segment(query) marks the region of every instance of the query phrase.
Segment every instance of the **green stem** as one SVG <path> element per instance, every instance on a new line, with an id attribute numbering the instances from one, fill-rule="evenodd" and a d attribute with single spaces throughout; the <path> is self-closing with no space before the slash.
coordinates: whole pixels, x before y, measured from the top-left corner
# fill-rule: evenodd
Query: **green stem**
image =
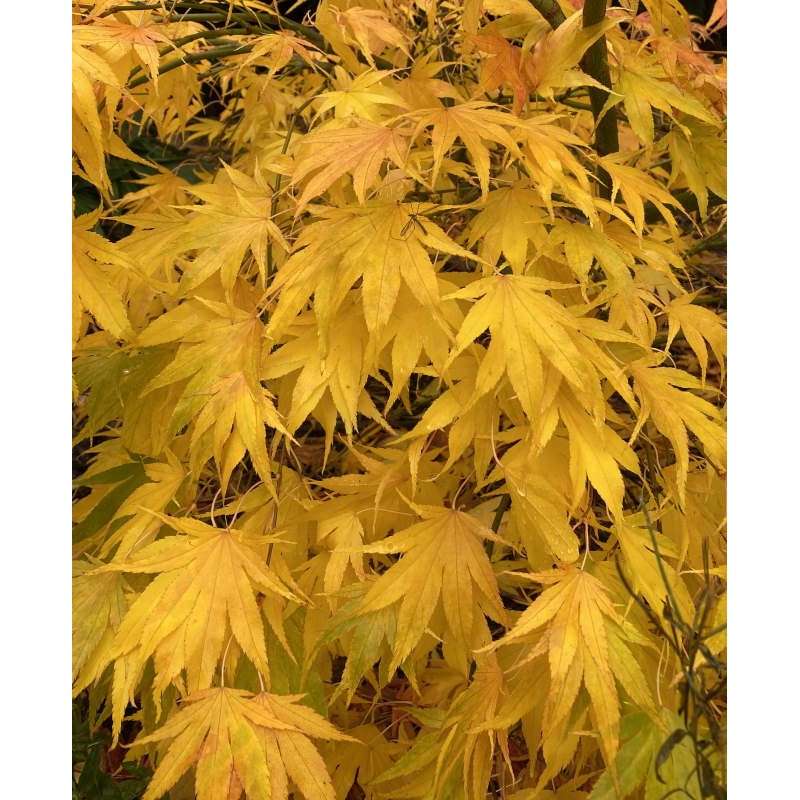
<path id="1" fill-rule="evenodd" d="M 188 54 L 160 66 L 158 75 L 162 75 L 184 65 L 227 56 L 244 54 L 252 51 L 252 44 L 231 44 L 224 45 L 198 52 Z M 135 88 L 149 81 L 151 76 L 144 73 L 127 85 L 129 89 Z"/>
<path id="2" fill-rule="evenodd" d="M 600 115 L 609 93 L 596 87 L 589 87 L 590 101 L 595 122 L 595 151 L 600 157 L 619 151 L 619 143 L 616 107 L 610 107 L 601 120 Z M 610 89 L 611 85 L 606 39 L 603 35 L 587 49 L 581 65 L 588 75 Z M 583 27 L 587 28 L 602 22 L 606 13 L 606 0 L 586 0 L 583 10 Z M 612 183 L 609 175 L 604 169 L 598 168 L 598 177 L 600 184 L 599 195 L 610 200 Z"/>
<path id="3" fill-rule="evenodd" d="M 498 532 L 503 516 L 510 507 L 511 503 L 511 499 L 509 494 L 504 494 L 501 498 L 500 502 L 497 506 L 493 520 L 491 524 L 491 529 L 496 533 Z"/>
<path id="4" fill-rule="evenodd" d="M 280 154 L 285 155 L 288 150 L 289 144 L 294 131 L 296 121 L 299 117 L 310 105 L 317 97 L 313 96 L 301 105 L 291 116 Z M 270 214 L 271 218 L 275 216 L 277 210 L 278 196 L 281 188 L 283 175 L 278 173 L 276 180 L 271 201 Z M 267 246 L 267 276 L 272 272 L 273 262 L 273 246 L 271 240 Z"/>
<path id="5" fill-rule="evenodd" d="M 208 6 L 201 3 L 178 2 L 170 10 L 167 15 L 175 21 L 208 21 L 219 20 L 227 25 L 231 21 L 236 21 L 244 25 L 252 26 L 254 21 L 260 25 L 264 24 L 264 30 L 274 30 L 276 21 L 279 27 L 287 28 L 301 35 L 319 47 L 324 47 L 323 37 L 315 30 L 282 16 L 276 12 L 272 12 L 261 15 L 250 9 L 249 13 L 239 12 L 231 12 L 227 10 L 209 11 Z M 129 5 L 109 9 L 100 16 L 112 14 L 122 10 L 161 10 L 160 4 L 133 3 Z"/>
<path id="6" fill-rule="evenodd" d="M 531 0 L 531 3 L 534 7 L 545 19 L 550 25 L 554 29 L 563 23 L 566 18 L 556 0 Z"/>
<path id="7" fill-rule="evenodd" d="M 177 39 L 168 46 L 159 50 L 159 59 L 178 49 L 180 49 L 187 44 L 200 39 L 207 39 L 222 38 L 235 35 L 244 35 L 248 31 L 241 29 L 228 29 L 224 30 L 206 30 L 194 33 Z M 128 87 L 134 86 L 131 82 L 140 73 L 144 72 L 144 68 L 141 64 L 133 67 L 128 76 Z M 163 68 L 159 68 L 159 75 L 163 72 Z"/>

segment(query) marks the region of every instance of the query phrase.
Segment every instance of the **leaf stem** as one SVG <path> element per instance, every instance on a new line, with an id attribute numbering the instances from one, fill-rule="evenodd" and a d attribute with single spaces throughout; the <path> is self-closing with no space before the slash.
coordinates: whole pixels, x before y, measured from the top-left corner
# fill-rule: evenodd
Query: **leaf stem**
<path id="1" fill-rule="evenodd" d="M 296 121 L 299 116 L 317 98 L 313 94 L 309 99 L 302 104 L 291 116 L 284 139 L 281 151 L 281 155 L 285 155 L 287 151 L 294 129 Z M 274 217 L 277 211 L 278 196 L 281 188 L 283 178 L 283 174 L 278 174 L 274 185 L 270 208 L 270 218 Z M 267 277 L 272 272 L 273 262 L 273 255 L 272 242 L 270 241 L 267 246 Z"/>
<path id="2" fill-rule="evenodd" d="M 501 522 L 504 515 L 509 508 L 511 503 L 511 499 L 509 494 L 503 494 L 497 508 L 493 520 L 491 524 L 491 528 L 494 533 L 498 533 Z"/>

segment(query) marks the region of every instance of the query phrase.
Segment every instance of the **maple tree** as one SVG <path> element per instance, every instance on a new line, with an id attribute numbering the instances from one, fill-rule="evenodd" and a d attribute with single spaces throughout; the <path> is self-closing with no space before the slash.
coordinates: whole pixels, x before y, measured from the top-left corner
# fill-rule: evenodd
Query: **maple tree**
<path id="1" fill-rule="evenodd" d="M 302 23 L 260 0 L 90 0 L 73 4 L 73 326 L 75 443 L 87 468 L 75 480 L 73 547 L 73 689 L 87 704 L 90 729 L 107 731 L 109 748 L 126 750 L 126 768 L 150 770 L 144 800 L 191 798 L 510 800 L 723 797 L 725 779 L 725 315 L 707 288 L 725 288 L 713 261 L 725 236 L 726 61 L 697 47 L 706 30 L 675 0 L 563 0 L 322 0 Z M 718 0 L 710 25 L 724 26 L 727 4 Z"/>

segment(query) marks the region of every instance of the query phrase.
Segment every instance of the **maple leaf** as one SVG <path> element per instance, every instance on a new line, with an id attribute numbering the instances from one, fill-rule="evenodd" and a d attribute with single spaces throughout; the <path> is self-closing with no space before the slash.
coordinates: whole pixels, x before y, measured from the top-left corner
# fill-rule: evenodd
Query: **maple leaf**
<path id="1" fill-rule="evenodd" d="M 702 569 L 704 562 L 704 549 L 711 569 L 725 564 L 726 556 L 725 542 L 719 539 L 720 520 L 724 520 L 727 489 L 724 479 L 712 468 L 698 465 L 689 470 L 686 483 L 686 501 L 682 510 L 672 502 L 662 510 L 660 518 L 662 530 L 675 545 L 678 555 L 676 568 L 683 569 L 685 565 L 698 570 Z M 673 465 L 662 472 L 665 489 L 670 497 L 677 497 L 677 466 Z"/>
<path id="2" fill-rule="evenodd" d="M 558 403 L 558 409 L 569 433 L 570 460 L 569 467 L 573 485 L 573 508 L 583 493 L 586 476 L 606 503 L 613 518 L 622 515 L 622 504 L 625 488 L 620 470 L 620 466 L 634 473 L 639 474 L 638 460 L 632 449 L 607 425 L 597 425 L 573 399 L 561 393 Z"/>
<path id="3" fill-rule="evenodd" d="M 614 765 L 609 766 L 598 780 L 589 796 L 589 800 L 616 800 L 620 797 L 629 797 L 640 785 L 645 784 L 644 797 L 648 800 L 654 800 L 670 790 L 691 792 L 696 796 L 701 793 L 697 779 L 696 759 L 689 737 L 675 743 L 667 758 L 661 761 L 659 754 L 666 739 L 674 731 L 683 731 L 683 721 L 679 715 L 667 708 L 663 708 L 658 716 L 640 712 L 633 712 L 622 718 L 620 729 L 622 743 Z"/>
<path id="4" fill-rule="evenodd" d="M 606 586 L 599 580 L 583 570 L 568 566 L 563 569 L 529 574 L 529 578 L 549 585 L 521 615 L 510 632 L 484 650 L 491 650 L 521 641 L 534 643 L 530 658 L 547 655 L 551 684 L 544 710 L 544 738 L 567 719 L 582 683 L 588 693 L 600 738 L 601 748 L 607 764 L 613 763 L 618 748 L 620 715 L 617 682 L 639 703 L 654 709 L 647 682 L 628 645 L 632 638 L 610 600 Z"/>
<path id="5" fill-rule="evenodd" d="M 160 512 L 166 511 L 168 505 L 174 501 L 176 494 L 186 479 L 186 472 L 182 462 L 169 450 L 165 450 L 165 461 L 144 464 L 144 472 L 148 480 L 133 490 L 120 505 L 111 521 L 118 521 L 122 523 L 107 538 L 99 552 L 100 557 L 106 558 L 116 549 L 116 559 L 127 558 L 136 547 L 140 547 L 152 541 L 160 527 L 160 521 L 151 514 L 141 512 L 142 508 Z"/>
<path id="6" fill-rule="evenodd" d="M 72 600 L 72 660 L 73 694 L 75 696 L 94 681 L 99 679 L 105 666 L 108 662 L 113 639 L 127 608 L 125 593 L 129 587 L 122 575 L 114 573 L 94 574 L 89 572 L 98 565 L 90 561 L 74 562 L 74 567 L 81 571 L 73 577 Z"/>
<path id="7" fill-rule="evenodd" d="M 408 439 L 424 440 L 417 437 L 428 437 L 434 430 L 448 428 L 448 459 L 440 468 L 439 475 L 447 475 L 469 447 L 473 447 L 473 458 L 476 474 L 483 476 L 494 455 L 492 441 L 495 436 L 497 401 L 492 397 L 476 393 L 475 388 L 478 366 L 473 358 L 458 357 L 447 373 L 452 385 L 432 401 L 415 427 L 396 441 L 403 442 Z"/>
<path id="8" fill-rule="evenodd" d="M 705 384 L 708 361 L 708 347 L 710 347 L 724 375 L 727 340 L 725 328 L 718 316 L 708 309 L 693 303 L 699 292 L 694 292 L 675 298 L 666 309 L 669 315 L 669 323 L 666 349 L 668 350 L 679 329 L 696 355 L 701 366 L 701 382 Z"/>
<path id="9" fill-rule="evenodd" d="M 349 298 L 336 316 L 323 352 L 317 327 L 309 314 L 294 327 L 297 337 L 288 341 L 264 359 L 262 373 L 263 379 L 272 381 L 300 370 L 289 393 L 290 383 L 283 382 L 278 392 L 289 401 L 285 406 L 288 430 L 294 432 L 318 406 L 324 393 L 328 391 L 349 435 L 354 430 L 365 378 L 365 353 L 367 346 L 365 325 L 354 298 Z"/>
<path id="10" fill-rule="evenodd" d="M 230 292 L 242 267 L 242 263 L 249 250 L 257 264 L 262 283 L 266 282 L 266 255 L 268 244 L 273 242 L 286 252 L 289 247 L 278 227 L 270 217 L 273 193 L 257 167 L 254 178 L 223 163 L 223 178 L 212 184 L 188 186 L 185 190 L 203 201 L 203 205 L 186 205 L 180 207 L 192 211 L 185 219 L 184 228 L 174 240 L 175 253 L 198 249 L 199 254 L 185 265 L 180 285 L 183 291 L 195 289 L 218 271 L 223 287 Z"/>
<path id="11" fill-rule="evenodd" d="M 614 287 L 614 291 L 630 294 L 634 264 L 634 258 L 603 231 L 580 224 L 574 224 L 564 220 L 557 220 L 551 230 L 551 241 L 563 243 L 566 260 L 578 279 L 583 283 L 588 282 L 590 270 L 595 263 L 603 270 L 609 283 Z"/>
<path id="12" fill-rule="evenodd" d="M 676 456 L 678 489 L 681 506 L 685 501 L 685 490 L 689 461 L 689 446 L 687 428 L 693 432 L 702 443 L 708 457 L 719 469 L 724 470 L 726 461 L 726 439 L 722 416 L 719 410 L 709 402 L 685 390 L 699 390 L 703 387 L 697 379 L 683 371 L 667 367 L 653 366 L 650 358 L 633 362 L 628 366 L 634 381 L 633 388 L 642 405 L 636 427 L 631 439 L 635 438 L 645 421 L 651 416 L 657 429 L 671 441 Z"/>
<path id="13" fill-rule="evenodd" d="M 495 717 L 505 690 L 503 673 L 494 654 L 485 654 L 477 657 L 478 664 L 472 682 L 456 696 L 449 709 L 430 725 L 432 730 L 424 730 L 416 739 L 411 749 L 388 770 L 376 778 L 373 784 L 382 796 L 391 791 L 390 797 L 423 797 L 427 798 L 456 797 L 477 800 L 485 798 L 492 771 L 495 747 L 498 743 L 508 764 L 510 760 L 505 735 L 492 729 L 491 722 Z"/>
<path id="14" fill-rule="evenodd" d="M 489 150 L 483 140 L 487 140 L 500 144 L 513 154 L 518 154 L 518 147 L 506 127 L 514 127 L 517 119 L 497 106 L 483 101 L 472 100 L 448 107 L 441 107 L 409 112 L 403 115 L 407 119 L 417 121 L 411 137 L 412 142 L 416 142 L 425 129 L 432 128 L 430 138 L 433 160 L 430 182 L 434 184 L 442 167 L 444 159 L 458 138 L 468 151 L 484 197 L 488 191 L 490 160 Z"/>
<path id="15" fill-rule="evenodd" d="M 673 542 L 664 535 L 657 535 L 650 520 L 642 513 L 628 515 L 614 524 L 613 530 L 618 539 L 628 578 L 632 583 L 634 589 L 646 599 L 651 609 L 660 616 L 666 600 L 677 603 L 675 610 L 687 621 L 694 617 L 694 604 L 683 580 L 675 569 L 666 559 L 677 559 L 679 555 Z"/>
<path id="16" fill-rule="evenodd" d="M 375 69 L 374 55 L 380 53 L 384 48 L 389 47 L 400 50 L 409 58 L 407 37 L 393 25 L 389 22 L 383 10 L 355 7 L 341 11 L 334 11 L 334 15 L 345 34 L 345 40 L 357 44 L 359 48 L 371 66 Z"/>
<path id="17" fill-rule="evenodd" d="M 73 304 L 92 313 L 99 325 L 118 339 L 131 339 L 133 334 L 123 299 L 122 287 L 127 273 L 135 270 L 135 266 L 121 249 L 92 230 L 101 215 L 98 211 L 74 218 L 72 232 Z M 78 331 L 73 328 L 73 341 L 77 341 Z"/>
<path id="18" fill-rule="evenodd" d="M 334 762 L 331 771 L 331 778 L 336 798 L 346 797 L 356 780 L 366 795 L 366 800 L 375 800 L 376 794 L 371 791 L 370 785 L 378 775 L 389 769 L 404 749 L 401 743 L 387 741 L 381 730 L 372 724 L 364 724 L 348 729 L 348 735 L 358 742 L 343 742 L 331 748 Z"/>
<path id="19" fill-rule="evenodd" d="M 540 459 L 530 459 L 530 448 L 522 444 L 511 448 L 503 457 L 502 468 L 511 497 L 511 522 L 518 532 L 530 560 L 536 563 L 542 550 L 546 550 L 547 556 L 564 563 L 574 562 L 578 557 L 578 544 L 576 535 L 568 523 L 568 518 L 563 495 L 553 483 L 552 476 Z"/>
<path id="20" fill-rule="evenodd" d="M 269 70 L 267 74 L 270 78 L 290 62 L 293 55 L 299 56 L 312 65 L 324 57 L 323 53 L 312 43 L 288 30 L 280 30 L 275 32 L 255 37 L 248 42 L 250 51 L 236 58 L 238 62 L 237 76 L 246 67 L 256 64 L 259 66 L 266 65 Z"/>
<path id="21" fill-rule="evenodd" d="M 442 300 L 433 308 L 413 303 L 408 288 L 401 287 L 395 309 L 387 324 L 385 335 L 387 341 L 391 341 L 391 369 L 392 387 L 384 408 L 389 409 L 399 396 L 405 396 L 408 391 L 408 380 L 413 372 L 422 371 L 429 361 L 438 375 L 443 373 L 451 342 L 451 331 L 459 327 L 464 318 L 455 300 Z M 456 290 L 457 286 L 438 276 L 439 292 L 446 293 Z M 431 326 L 430 321 L 432 309 L 437 324 Z"/>
<path id="22" fill-rule="evenodd" d="M 138 738 L 132 746 L 137 749 L 152 743 L 171 740 L 142 799 L 156 800 L 170 790 L 189 768 L 195 767 L 195 788 L 197 800 L 212 800 L 223 797 L 238 800 L 244 792 L 248 797 L 270 800 L 287 800 L 289 776 L 308 800 L 335 800 L 333 788 L 322 758 L 308 737 L 353 742 L 313 710 L 298 703 L 301 695 L 252 694 L 241 690 L 222 687 L 196 691 L 182 701 L 180 710 L 154 733 Z"/>
<path id="23" fill-rule="evenodd" d="M 553 89 L 588 85 L 604 88 L 600 84 L 588 75 L 576 68 L 586 50 L 609 30 L 618 24 L 616 20 L 608 17 L 598 24 L 583 28 L 582 12 L 578 11 L 570 16 L 557 28 L 545 34 L 536 44 L 530 56 L 523 64 L 528 84 L 539 94 L 546 97 L 553 97 Z"/>
<path id="24" fill-rule="evenodd" d="M 490 92 L 498 88 L 505 83 L 510 84 L 513 94 L 513 112 L 519 114 L 531 91 L 525 72 L 524 62 L 531 57 L 523 49 L 511 43 L 489 25 L 480 35 L 466 35 L 466 41 L 470 42 L 483 52 L 491 55 L 481 64 L 480 86 L 483 91 Z"/>
<path id="25" fill-rule="evenodd" d="M 457 335 L 450 361 L 488 328 L 492 338 L 476 378 L 476 391 L 482 394 L 493 389 L 505 369 L 526 416 L 535 420 L 542 410 L 542 401 L 548 394 L 545 390 L 545 365 L 549 364 L 576 389 L 587 391 L 596 379 L 586 361 L 580 356 L 575 340 L 579 322 L 555 300 L 546 294 L 547 290 L 565 287 L 554 282 L 525 276 L 497 275 L 475 281 L 463 290 L 453 293 L 451 297 L 480 297 L 469 310 Z"/>
<path id="26" fill-rule="evenodd" d="M 675 109 L 712 125 L 718 121 L 699 100 L 663 78 L 663 71 L 659 66 L 644 63 L 626 64 L 614 86 L 615 91 L 622 95 L 622 101 L 632 129 L 645 145 L 653 144 L 654 137 L 653 108 L 657 108 L 675 119 Z M 611 95 L 606 107 L 618 102 L 619 98 Z"/>
<path id="27" fill-rule="evenodd" d="M 636 168 L 619 163 L 620 156 L 614 154 L 598 158 L 598 162 L 612 178 L 612 197 L 615 197 L 620 190 L 628 212 L 633 220 L 637 233 L 641 236 L 644 229 L 644 202 L 649 201 L 655 206 L 670 226 L 674 229 L 676 225 L 674 217 L 667 204 L 682 209 L 681 203 L 649 175 Z"/>
<path id="28" fill-rule="evenodd" d="M 406 107 L 406 101 L 394 88 L 384 85 L 385 80 L 392 72 L 387 70 L 367 70 L 352 78 L 337 64 L 334 68 L 333 90 L 320 93 L 317 99 L 321 101 L 316 107 L 318 117 L 331 108 L 335 109 L 336 119 L 351 116 L 380 123 L 382 106 Z"/>
<path id="29" fill-rule="evenodd" d="M 147 327 L 138 338 L 139 347 L 152 347 L 180 339 L 181 343 L 172 361 L 143 388 L 144 398 L 157 389 L 181 382 L 182 390 L 172 412 L 170 427 L 175 431 L 195 420 L 190 446 L 194 467 L 200 467 L 212 450 L 226 484 L 232 468 L 248 449 L 259 476 L 270 486 L 272 482 L 270 463 L 266 449 L 264 426 L 288 435 L 273 404 L 272 395 L 261 386 L 260 365 L 264 327 L 257 314 L 234 305 L 195 297 L 165 313 Z M 210 443 L 202 440 L 207 432 L 212 435 Z"/>
<path id="30" fill-rule="evenodd" d="M 307 226 L 295 246 L 295 250 L 278 272 L 269 289 L 269 296 L 279 296 L 270 318 L 266 333 L 273 338 L 279 338 L 312 296 L 315 315 L 320 329 L 321 357 L 325 357 L 329 331 L 349 290 L 361 279 L 360 295 L 363 307 L 363 316 L 374 347 L 376 333 L 387 325 L 393 313 L 401 285 L 405 285 L 419 304 L 434 311 L 440 297 L 436 266 L 432 262 L 429 249 L 477 260 L 476 256 L 458 245 L 423 214 L 430 209 L 409 203 L 376 203 L 362 209 L 354 208 L 335 209 L 321 214 L 323 218 Z"/>
<path id="31" fill-rule="evenodd" d="M 114 707 L 115 737 L 119 734 L 122 716 L 133 685 L 147 658 L 156 653 L 157 663 L 156 686 L 165 687 L 183 668 L 187 672 L 190 691 L 209 686 L 221 656 L 228 629 L 249 659 L 265 675 L 269 675 L 263 627 L 256 598 L 258 592 L 265 594 L 262 606 L 276 635 L 285 642 L 280 608 L 275 603 L 278 598 L 299 599 L 265 564 L 255 545 L 262 546 L 264 537 L 255 540 L 234 529 L 219 529 L 190 518 L 177 518 L 151 512 L 179 533 L 156 541 L 139 550 L 127 561 L 111 562 L 97 572 L 151 573 L 158 575 L 136 599 L 123 619 L 114 641 L 113 656 L 117 661 L 114 680 Z"/>
<path id="32" fill-rule="evenodd" d="M 423 635 L 437 606 L 441 602 L 447 626 L 444 638 L 463 654 L 467 654 L 479 642 L 475 638 L 475 610 L 479 610 L 501 623 L 506 617 L 491 564 L 482 546 L 482 540 L 495 538 L 493 533 L 467 514 L 453 509 L 413 506 L 423 521 L 397 533 L 382 542 L 364 547 L 366 552 L 403 554 L 400 560 L 382 575 L 364 598 L 357 611 L 359 615 L 374 611 L 399 603 L 397 630 L 390 671 L 405 659 Z"/>
<path id="33" fill-rule="evenodd" d="M 521 162 L 532 179 L 551 216 L 553 212 L 552 195 L 554 191 L 561 193 L 594 223 L 597 218 L 597 205 L 591 194 L 590 184 L 578 155 L 569 148 L 584 148 L 585 144 L 580 138 L 557 125 L 558 115 L 537 115 L 519 122 L 514 134 L 523 142 L 520 149 Z"/>
<path id="34" fill-rule="evenodd" d="M 349 703 L 364 679 L 374 682 L 373 667 L 378 661 L 378 682 L 383 686 L 391 680 L 392 672 L 388 669 L 397 635 L 397 623 L 398 609 L 393 605 L 363 614 L 358 614 L 359 607 L 374 581 L 369 578 L 362 583 L 351 584 L 342 588 L 337 594 L 337 599 L 344 601 L 336 613 L 328 620 L 317 644 L 321 647 L 335 641 L 346 641 L 347 660 L 333 697 L 345 694 Z M 404 671 L 412 681 L 416 681 L 412 659 L 403 662 Z"/>
<path id="35" fill-rule="evenodd" d="M 345 572 L 349 565 L 359 580 L 365 580 L 365 573 L 361 551 L 364 540 L 364 530 L 361 521 L 356 513 L 349 511 L 342 514 L 320 520 L 318 531 L 318 540 L 325 543 L 332 548 L 325 571 L 323 589 L 329 596 L 341 588 Z"/>
<path id="36" fill-rule="evenodd" d="M 436 106 L 440 98 L 447 97 L 459 102 L 463 99 L 456 88 L 451 83 L 433 77 L 447 66 L 446 62 L 430 61 L 431 56 L 423 56 L 415 58 L 406 77 L 394 83 L 394 88 L 403 98 L 405 107 L 412 110 L 420 110 Z"/>
<path id="37" fill-rule="evenodd" d="M 109 91 L 110 98 L 121 93 L 121 84 L 107 60 L 73 37 L 72 52 L 72 143 L 82 175 L 106 195 L 111 191 L 105 161 L 105 154 L 108 144 L 108 133 L 104 129 L 98 109 L 98 101 L 94 86 L 101 85 Z"/>
<path id="38" fill-rule="evenodd" d="M 539 193 L 529 187 L 528 181 L 517 181 L 509 187 L 503 187 L 489 192 L 481 209 L 470 222 L 468 243 L 471 247 L 478 243 L 480 255 L 493 266 L 497 264 L 502 253 L 516 274 L 523 274 L 530 242 L 540 250 L 545 243 L 543 223 L 546 216 Z"/>
<path id="39" fill-rule="evenodd" d="M 95 20 L 91 26 L 81 32 L 83 39 L 102 45 L 108 57 L 115 62 L 120 60 L 129 54 L 135 54 L 140 63 L 149 71 L 156 93 L 158 89 L 158 78 L 160 54 L 158 48 L 158 43 L 172 45 L 170 38 L 162 32 L 162 27 L 154 16 L 147 11 L 131 12 L 118 12 L 117 18 L 106 17 Z"/>
<path id="40" fill-rule="evenodd" d="M 667 135 L 672 165 L 671 182 L 674 182 L 679 175 L 683 175 L 689 188 L 696 195 L 701 216 L 705 218 L 708 212 L 708 195 L 709 189 L 723 199 L 727 196 L 726 147 L 725 141 L 714 127 L 687 117 Z"/>
<path id="41" fill-rule="evenodd" d="M 377 184 L 380 170 L 386 160 L 390 160 L 398 169 L 423 182 L 408 162 L 408 136 L 398 128 L 387 127 L 367 120 L 359 120 L 354 126 L 342 127 L 340 121 L 326 123 L 307 134 L 300 143 L 291 182 L 294 186 L 312 174 L 296 203 L 296 215 L 300 214 L 311 199 L 323 193 L 338 179 L 348 173 L 352 175 L 353 189 L 360 203 L 365 203 L 366 192 Z"/>

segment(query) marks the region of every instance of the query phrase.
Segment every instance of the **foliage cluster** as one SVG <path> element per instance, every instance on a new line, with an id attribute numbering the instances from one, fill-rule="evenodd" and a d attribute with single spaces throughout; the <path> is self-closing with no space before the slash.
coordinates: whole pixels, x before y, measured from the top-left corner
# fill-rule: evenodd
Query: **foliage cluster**
<path id="1" fill-rule="evenodd" d="M 725 534 L 724 314 L 707 292 L 725 234 L 725 61 L 698 49 L 703 30 L 676 0 L 586 0 L 322 0 L 301 24 L 261 0 L 92 0 L 73 4 L 73 323 L 75 443 L 86 467 L 74 482 L 73 690 L 80 706 L 77 796 L 172 798 L 546 800 L 724 796 Z M 125 750 L 124 775 L 96 776 L 101 737 L 104 754 Z"/>

